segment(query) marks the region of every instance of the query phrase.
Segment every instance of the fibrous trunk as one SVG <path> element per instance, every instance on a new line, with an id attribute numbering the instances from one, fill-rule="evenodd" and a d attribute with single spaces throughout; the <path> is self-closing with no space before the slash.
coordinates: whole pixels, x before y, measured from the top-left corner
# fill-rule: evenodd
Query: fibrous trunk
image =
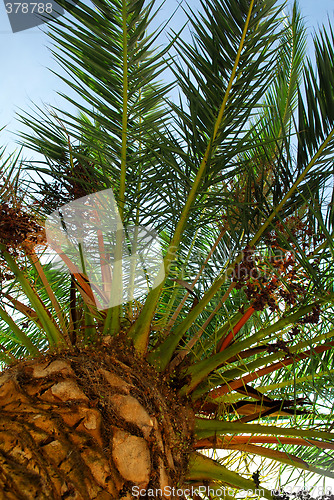
<path id="1" fill-rule="evenodd" d="M 101 500 L 134 498 L 134 488 L 159 490 L 181 485 L 187 466 L 187 457 L 191 442 L 193 415 L 191 410 L 153 369 L 121 344 L 116 344 L 51 355 L 38 360 L 25 361 L 7 370 L 0 378 L 0 500 L 25 499 L 96 499 Z"/>

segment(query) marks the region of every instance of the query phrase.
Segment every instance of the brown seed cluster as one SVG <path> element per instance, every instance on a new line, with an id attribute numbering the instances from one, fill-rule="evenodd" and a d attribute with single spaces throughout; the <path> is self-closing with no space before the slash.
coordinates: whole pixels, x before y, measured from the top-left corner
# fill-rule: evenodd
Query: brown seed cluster
<path id="1" fill-rule="evenodd" d="M 23 249 L 27 252 L 30 248 L 41 244 L 45 244 L 46 238 L 44 228 L 36 221 L 32 215 L 26 213 L 19 207 L 14 207 L 7 203 L 2 203 L 0 206 L 0 242 L 5 245 L 8 251 L 13 255 L 17 256 Z"/>
<path id="2" fill-rule="evenodd" d="M 233 279 L 236 283 L 236 289 L 242 289 L 255 310 L 260 311 L 267 307 L 273 312 L 279 309 L 279 303 L 290 307 L 295 305 L 306 293 L 308 284 L 303 271 L 298 268 L 294 255 L 294 250 L 297 246 L 296 242 L 304 249 L 310 251 L 310 245 L 313 246 L 325 237 L 321 233 L 313 237 L 311 242 L 309 241 L 313 234 L 312 228 L 298 217 L 294 216 L 286 219 L 283 223 L 277 222 L 274 229 L 266 236 L 266 241 L 271 257 L 265 257 L 258 254 L 249 245 L 244 249 L 242 261 L 235 267 Z M 311 314 L 301 320 L 301 324 L 312 323 L 318 323 L 320 310 L 316 309 Z M 283 242 L 289 242 L 289 251 L 282 248 Z M 314 270 L 318 269 L 319 262 L 314 260 L 313 264 Z"/>
<path id="3" fill-rule="evenodd" d="M 320 317 L 321 309 L 319 305 L 316 305 L 309 314 L 305 315 L 305 316 L 297 322 L 300 324 L 318 324 L 320 319 Z"/>
<path id="4" fill-rule="evenodd" d="M 271 344 L 267 345 L 267 351 L 270 353 L 276 353 L 280 351 L 281 351 L 285 352 L 288 357 L 289 355 L 290 357 L 291 353 L 288 347 L 288 343 L 281 339 L 279 339 L 275 344 Z"/>
<path id="5" fill-rule="evenodd" d="M 280 248 L 280 240 L 284 239 L 285 241 L 289 242 L 292 247 L 296 249 L 296 240 L 304 252 L 310 249 L 310 245 L 314 246 L 325 239 L 324 233 L 315 231 L 315 228 L 311 227 L 310 223 L 303 220 L 298 216 L 290 216 L 284 220 L 284 223 L 280 221 L 276 222 L 274 230 L 269 233 L 266 238 L 268 243 L 273 247 Z"/>
<path id="6" fill-rule="evenodd" d="M 78 160 L 74 164 L 74 169 L 67 164 L 58 165 L 58 171 L 56 175 L 57 180 L 51 183 L 45 183 L 41 188 L 41 193 L 43 197 L 43 206 L 47 206 L 47 208 L 53 210 L 69 202 L 91 194 L 92 190 L 92 186 L 91 177 L 89 172 L 94 169 L 94 164 L 88 161 L 86 165 L 82 165 Z M 98 180 L 94 185 L 94 191 L 105 189 L 105 185 L 102 185 Z"/>
<path id="7" fill-rule="evenodd" d="M 243 290 L 248 300 L 251 301 L 253 309 L 261 311 L 268 306 L 272 312 L 278 309 L 277 298 L 277 292 L 281 284 L 276 275 L 272 273 L 272 267 L 283 266 L 286 270 L 289 266 L 294 265 L 289 256 L 283 261 L 275 261 L 269 265 L 261 256 L 254 256 L 254 249 L 247 246 L 243 253 L 243 260 L 235 267 L 233 280 L 237 283 L 236 288 Z M 270 271 L 270 276 L 268 271 Z"/>

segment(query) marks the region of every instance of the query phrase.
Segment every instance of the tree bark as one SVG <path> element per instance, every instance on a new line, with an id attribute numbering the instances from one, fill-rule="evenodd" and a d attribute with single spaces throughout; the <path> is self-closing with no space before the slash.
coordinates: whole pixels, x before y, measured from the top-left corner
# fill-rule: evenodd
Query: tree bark
<path id="1" fill-rule="evenodd" d="M 162 489 L 181 485 L 187 468 L 188 456 L 192 444 L 193 412 L 184 400 L 180 400 L 175 391 L 144 361 L 137 359 L 132 351 L 120 345 L 116 346 L 105 346 L 47 356 L 42 359 L 22 362 L 4 372 L 0 378 L 0 500 L 61 499 L 88 500 L 133 499 L 133 486 L 143 489 Z M 165 498 L 159 494 L 154 498 Z"/>

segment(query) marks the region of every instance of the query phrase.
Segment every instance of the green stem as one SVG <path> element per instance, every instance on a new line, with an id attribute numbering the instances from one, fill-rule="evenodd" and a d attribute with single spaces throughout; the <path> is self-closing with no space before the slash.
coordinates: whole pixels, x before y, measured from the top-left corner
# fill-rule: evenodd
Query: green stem
<path id="1" fill-rule="evenodd" d="M 122 0 L 122 22 L 123 44 L 123 99 L 122 122 L 121 164 L 119 195 L 119 200 L 118 205 L 120 217 L 120 223 L 117 223 L 116 241 L 114 267 L 112 283 L 112 293 L 117 301 L 121 301 L 123 292 L 122 279 L 122 260 L 123 238 L 123 226 L 122 224 L 124 213 L 126 177 L 127 147 L 128 119 L 128 48 L 127 11 L 127 4 L 126 0 Z M 121 304 L 117 304 L 109 309 L 106 320 L 104 331 L 113 334 L 118 333 L 120 328 Z"/>
<path id="2" fill-rule="evenodd" d="M 226 232 L 226 229 L 221 229 L 220 233 L 216 239 L 199 271 L 194 279 L 191 284 L 192 289 L 193 289 L 204 270 L 206 266 L 216 249 L 221 240 Z M 171 330 L 175 323 L 186 301 L 191 292 L 187 291 L 180 303 L 176 309 L 165 330 L 164 335 L 167 336 Z M 196 234 L 188 253 L 187 260 L 188 261 L 191 254 L 191 251 L 195 241 L 198 231 L 196 231 Z"/>
<path id="3" fill-rule="evenodd" d="M 189 464 L 189 470 L 187 476 L 187 480 L 198 481 L 218 481 L 223 482 L 223 484 L 247 491 L 252 491 L 257 494 L 261 491 L 265 497 L 271 500 L 272 496 L 269 490 L 261 487 L 257 488 L 254 481 L 244 478 L 235 472 L 230 470 L 212 459 L 195 452 L 193 452 L 190 457 Z M 224 491 L 224 497 L 228 498 Z M 258 495 L 262 497 L 262 494 Z"/>
<path id="4" fill-rule="evenodd" d="M 35 268 L 45 288 L 45 290 L 49 298 L 51 303 L 54 308 L 59 321 L 59 323 L 67 342 L 70 346 L 70 342 L 68 334 L 68 328 L 65 316 L 57 299 L 45 274 L 42 266 L 38 258 L 38 257 L 33 250 L 30 255 L 28 255 L 30 261 Z"/>
<path id="5" fill-rule="evenodd" d="M 274 436 L 288 436 L 299 437 L 307 439 L 312 439 L 329 440 L 330 442 L 334 442 L 334 433 L 309 429 L 306 430 L 300 429 L 280 427 L 265 425 L 223 421 L 203 419 L 196 418 L 195 425 L 195 433 L 196 439 L 201 439 L 221 435 L 232 434 L 254 434 Z"/>
<path id="6" fill-rule="evenodd" d="M 132 337 L 136 350 L 143 355 L 146 353 L 151 321 L 155 313 L 157 304 L 159 299 L 171 264 L 175 258 L 175 255 L 180 243 L 184 229 L 190 213 L 191 208 L 195 200 L 207 168 L 208 163 L 212 155 L 215 148 L 215 144 L 223 119 L 226 107 L 234 81 L 236 77 L 242 50 L 243 50 L 246 37 L 254 5 L 254 0 L 251 0 L 249 10 L 240 42 L 233 68 L 229 81 L 218 116 L 215 123 L 213 133 L 207 147 L 191 189 L 179 220 L 164 260 L 164 264 L 166 277 L 161 284 L 150 292 L 146 300 L 140 316 L 129 332 L 130 337 Z"/>
<path id="7" fill-rule="evenodd" d="M 16 277 L 20 284 L 24 293 L 29 300 L 33 308 L 37 314 L 48 338 L 50 347 L 60 345 L 66 345 L 62 332 L 57 327 L 53 321 L 49 316 L 46 308 L 39 296 L 32 287 L 22 271 L 20 269 L 11 255 L 6 251 L 6 247 L 0 243 L 0 249 L 9 267 Z"/>
<path id="8" fill-rule="evenodd" d="M 296 378 L 297 379 L 291 378 L 279 383 L 267 385 L 266 386 L 258 387 L 257 390 L 262 393 L 266 393 L 267 391 L 271 391 L 283 388 L 291 385 L 295 385 L 302 384 L 306 382 L 312 381 L 315 379 L 324 377 L 330 375 L 334 374 L 334 369 L 323 371 L 314 373 L 310 375 Z"/>
<path id="9" fill-rule="evenodd" d="M 225 273 L 222 277 L 217 279 L 195 307 L 189 312 L 187 316 L 175 330 L 170 334 L 166 340 L 151 353 L 148 358 L 150 363 L 154 365 L 158 370 L 163 371 L 166 367 L 171 359 L 175 350 L 186 331 L 192 326 L 199 315 L 206 307 L 225 282 L 227 278 L 234 270 L 235 264 L 241 262 L 242 258 L 242 253 L 232 265 L 228 267 Z"/>
<path id="10" fill-rule="evenodd" d="M 280 359 L 282 356 L 282 352 L 278 352 L 267 356 L 261 356 L 255 360 L 247 364 L 242 363 L 241 367 L 236 367 L 221 373 L 217 378 L 217 385 L 226 384 L 238 377 L 244 376 L 246 373 L 250 373 L 263 366 L 269 366 L 273 362 Z M 322 341 L 333 337 L 334 333 L 334 329 L 333 329 L 326 333 L 315 337 L 311 340 L 301 342 L 289 348 L 290 354 L 296 354 L 301 353 L 308 347 L 314 350 Z M 262 392 L 262 387 L 257 389 Z M 293 384 L 293 378 L 290 382 Z M 213 380 L 209 381 L 213 383 Z"/>
<path id="11" fill-rule="evenodd" d="M 39 350 L 37 348 L 31 341 L 27 335 L 20 329 L 14 321 L 1 306 L 0 309 L 0 316 L 3 321 L 5 321 L 20 343 L 25 346 L 31 355 L 36 356 L 39 354 Z"/>
<path id="12" fill-rule="evenodd" d="M 127 132 L 128 110 L 128 61 L 127 40 L 128 36 L 127 29 L 127 4 L 126 0 L 122 0 L 122 19 L 123 41 L 123 101 L 122 124 L 122 135 L 121 158 L 121 170 L 119 194 L 119 211 L 121 219 L 123 219 L 125 198 L 126 168 L 127 154 Z"/>
<path id="13" fill-rule="evenodd" d="M 334 473 L 324 469 L 316 467 L 312 465 L 292 454 L 275 450 L 261 446 L 259 446 L 248 444 L 242 444 L 238 445 L 227 446 L 227 450 L 228 449 L 236 450 L 244 452 L 248 454 L 252 454 L 268 458 L 277 462 L 288 465 L 317 474 L 327 477 L 334 478 Z"/>
<path id="14" fill-rule="evenodd" d="M 275 333 L 288 325 L 293 324 L 304 315 L 312 311 L 314 304 L 302 307 L 296 312 L 284 318 L 282 318 L 274 324 L 259 330 L 258 332 L 242 341 L 233 344 L 222 352 L 216 354 L 192 366 L 187 370 L 186 375 L 191 378 L 187 385 L 182 388 L 181 394 L 188 394 L 192 392 L 202 380 L 206 380 L 209 374 L 220 366 L 230 358 L 236 355 L 240 352 L 250 347 L 272 333 Z"/>

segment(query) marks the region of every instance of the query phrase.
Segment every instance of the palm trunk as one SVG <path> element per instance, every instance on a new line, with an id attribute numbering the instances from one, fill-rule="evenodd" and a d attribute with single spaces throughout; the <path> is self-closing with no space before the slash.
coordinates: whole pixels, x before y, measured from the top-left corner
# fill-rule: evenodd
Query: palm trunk
<path id="1" fill-rule="evenodd" d="M 28 499 L 69 499 L 84 500 L 131 499 L 134 486 L 144 489 L 160 489 L 181 485 L 186 471 L 193 427 L 193 412 L 155 372 L 150 366 L 135 357 L 133 353 L 121 343 L 97 348 L 46 356 L 41 360 L 21 362 L 6 371 L 0 378 L 0 500 Z"/>

